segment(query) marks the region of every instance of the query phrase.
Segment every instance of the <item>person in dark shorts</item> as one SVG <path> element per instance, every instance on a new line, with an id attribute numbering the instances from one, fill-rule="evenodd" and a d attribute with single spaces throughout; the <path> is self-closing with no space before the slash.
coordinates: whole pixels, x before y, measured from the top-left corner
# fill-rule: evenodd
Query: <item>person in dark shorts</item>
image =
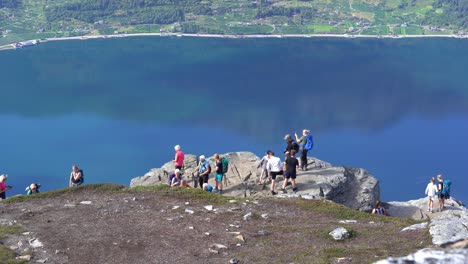
<path id="1" fill-rule="evenodd" d="M 268 154 L 269 158 L 267 164 L 267 168 L 269 177 L 271 180 L 271 186 L 270 188 L 272 196 L 278 194 L 274 191 L 275 189 L 275 182 L 276 176 L 285 174 L 283 173 L 283 167 L 282 162 L 280 158 L 274 156 L 274 152 L 269 150 Z"/>
<path id="2" fill-rule="evenodd" d="M 218 153 L 214 155 L 216 166 L 215 184 L 215 188 L 214 190 L 220 194 L 224 193 L 223 192 L 222 188 L 223 188 L 222 184 L 223 178 L 223 169 L 222 160 Z"/>
<path id="3" fill-rule="evenodd" d="M 292 149 L 289 156 L 287 156 L 284 164 L 285 168 L 285 176 L 282 187 L 281 191 L 284 193 L 288 193 L 285 189 L 288 183 L 289 179 L 291 179 L 291 184 L 294 192 L 298 191 L 297 190 L 295 182 L 296 177 L 297 173 L 297 169 L 299 168 L 299 162 L 295 156 L 296 152 L 296 150 Z"/>
<path id="4" fill-rule="evenodd" d="M 437 175 L 437 179 L 438 183 L 437 182 L 438 198 L 438 202 L 439 208 L 438 210 L 439 212 L 443 210 L 444 204 L 446 198 L 444 193 L 442 191 L 444 188 L 443 178 L 442 174 L 438 174 L 440 175 Z"/>
<path id="5" fill-rule="evenodd" d="M 192 174 L 193 176 L 197 171 L 198 184 L 194 182 L 194 188 L 197 188 L 197 185 L 199 185 L 201 189 L 203 189 L 203 185 L 208 182 L 209 175 L 211 172 L 211 168 L 210 163 L 206 159 L 204 155 L 200 155 L 199 159 L 199 163 Z"/>

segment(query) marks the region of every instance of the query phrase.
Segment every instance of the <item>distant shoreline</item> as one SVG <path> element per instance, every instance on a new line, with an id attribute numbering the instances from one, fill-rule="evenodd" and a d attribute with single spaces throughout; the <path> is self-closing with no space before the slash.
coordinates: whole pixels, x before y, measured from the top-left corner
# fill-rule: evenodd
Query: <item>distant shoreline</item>
<path id="1" fill-rule="evenodd" d="M 155 36 L 160 37 L 193 37 L 216 38 L 239 39 L 248 38 L 252 39 L 253 38 L 345 38 L 349 39 L 360 38 L 393 39 L 418 38 L 447 38 L 468 39 L 468 35 L 453 35 L 455 34 L 447 35 L 359 35 L 337 34 L 306 34 L 264 35 L 260 34 L 248 35 L 240 35 L 204 34 L 195 34 L 173 33 L 134 33 L 130 34 L 122 34 L 100 35 L 92 35 L 68 37 L 50 38 L 39 39 L 40 44 L 51 41 L 79 40 L 98 39 L 133 37 Z M 25 43 L 34 40 L 27 40 L 19 42 L 13 43 L 0 46 L 0 51 L 7 50 L 16 49 L 15 44 L 20 43 Z"/>

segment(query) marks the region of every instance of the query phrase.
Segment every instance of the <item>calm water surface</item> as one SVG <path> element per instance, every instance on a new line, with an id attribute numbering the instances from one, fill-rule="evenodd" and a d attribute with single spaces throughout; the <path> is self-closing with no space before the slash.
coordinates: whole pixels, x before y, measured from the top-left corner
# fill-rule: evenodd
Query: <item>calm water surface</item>
<path id="1" fill-rule="evenodd" d="M 53 42 L 26 49 L 0 52 L 0 172 L 9 174 L 8 183 L 14 187 L 7 195 L 21 194 L 30 182 L 40 182 L 46 191 L 67 186 L 71 165 L 76 162 L 84 169 L 87 183 L 112 182 L 128 185 L 131 178 L 142 175 L 151 168 L 158 167 L 173 157 L 173 146 L 180 143 L 186 153 L 210 155 L 214 153 L 248 150 L 260 155 L 268 148 L 280 153 L 284 147 L 283 135 L 309 127 L 317 141 L 311 155 L 335 164 L 366 168 L 380 180 L 383 200 L 405 200 L 423 197 L 426 184 L 432 176 L 442 173 L 452 180 L 453 196 L 466 202 L 468 151 L 468 44 L 466 40 L 450 39 L 377 40 L 337 39 L 265 39 L 127 38 L 121 39 Z"/>

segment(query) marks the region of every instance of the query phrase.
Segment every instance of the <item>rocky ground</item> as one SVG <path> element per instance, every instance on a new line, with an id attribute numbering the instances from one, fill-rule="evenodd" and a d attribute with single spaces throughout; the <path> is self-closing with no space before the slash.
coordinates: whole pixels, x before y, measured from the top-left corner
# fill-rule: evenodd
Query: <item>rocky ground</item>
<path id="1" fill-rule="evenodd" d="M 126 188 L 115 185 L 86 185 L 78 187 L 30 196 L 14 197 L 0 203 L 0 233 L 3 237 L 0 249 L 0 263 L 237 263 L 370 263 L 391 256 L 402 256 L 430 246 L 431 240 L 427 228 L 402 231 L 402 229 L 418 222 L 414 220 L 371 215 L 350 209 L 330 201 L 319 199 L 312 200 L 280 198 L 241 199 L 184 188 L 169 188 L 165 186 Z M 344 227 L 349 233 L 350 237 L 342 241 L 335 241 L 328 233 L 339 227 Z"/>

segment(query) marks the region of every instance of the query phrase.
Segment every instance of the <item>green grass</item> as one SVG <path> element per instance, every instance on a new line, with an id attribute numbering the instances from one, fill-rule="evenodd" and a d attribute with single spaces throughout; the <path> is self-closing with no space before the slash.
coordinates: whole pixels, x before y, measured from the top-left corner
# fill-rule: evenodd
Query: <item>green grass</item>
<path id="1" fill-rule="evenodd" d="M 370 1 L 353 1 L 351 7 L 348 1 L 324 0 L 309 1 L 287 0 L 277 0 L 262 4 L 264 9 L 270 6 L 296 7 L 309 8 L 314 11 L 313 17 L 303 20 L 300 12 L 295 13 L 294 18 L 275 15 L 260 19 L 255 18 L 259 9 L 253 2 L 241 0 L 211 0 L 203 2 L 212 8 L 212 15 L 199 15 L 191 13 L 185 13 L 185 20 L 179 23 L 193 23 L 199 26 L 200 33 L 225 34 L 316 34 L 327 32 L 336 33 L 345 33 L 344 27 L 351 27 L 360 28 L 356 24 L 358 18 L 352 15 L 356 12 L 366 12 L 372 19 L 373 28 L 366 30 L 361 34 L 378 35 L 388 35 L 388 26 L 405 23 L 415 25 L 423 25 L 432 12 L 438 16 L 447 11 L 442 8 L 433 10 L 434 0 L 417 0 L 413 1 L 401 0 L 389 0 L 376 5 Z M 84 32 L 75 32 L 78 27 L 90 27 L 98 31 L 102 34 L 112 34 L 115 29 L 121 28 L 125 17 L 108 16 L 100 17 L 107 22 L 102 25 L 96 25 L 75 19 L 68 19 L 47 21 L 44 10 L 46 6 L 52 7 L 67 5 L 77 0 L 48 1 L 40 0 L 23 0 L 23 6 L 15 10 L 5 9 L 0 9 L 0 27 L 3 31 L 12 30 L 5 39 L 0 37 L 0 45 L 31 39 L 39 39 L 53 36 L 58 37 L 88 34 Z M 158 32 L 161 27 L 171 28 L 173 24 L 136 24 L 126 33 Z M 346 23 L 340 28 L 328 26 L 331 21 Z M 407 30 L 406 35 L 420 34 L 422 30 Z M 441 24 L 428 25 L 446 28 L 444 21 L 434 20 Z M 256 26 L 244 26 L 236 24 L 240 22 L 248 22 Z M 467 28 L 459 28 L 455 25 L 451 25 L 453 30 L 468 30 Z M 46 33 L 36 33 L 38 29 L 47 27 Z M 275 25 L 279 30 L 271 31 Z M 452 31 L 447 31 L 443 33 L 451 35 Z M 9 18 L 8 14 L 15 15 Z M 233 27 L 228 24 L 238 25 Z M 363 17 L 361 21 L 367 21 Z M 399 6 L 404 3 L 408 5 Z"/>
<path id="2" fill-rule="evenodd" d="M 368 213 L 361 212 L 327 200 L 310 200 L 300 199 L 295 202 L 299 207 L 305 210 L 317 213 L 324 213 L 330 215 L 330 216 L 339 220 L 362 220 L 373 221 L 398 223 L 404 226 L 419 223 L 418 221 L 407 218 L 398 218 L 386 216 L 379 215 L 375 215 Z"/>
<path id="3" fill-rule="evenodd" d="M 164 196 L 181 198 L 184 199 L 196 200 L 202 202 L 209 203 L 217 205 L 228 204 L 230 200 L 235 200 L 239 202 L 244 201 L 244 199 L 237 198 L 223 195 L 223 196 L 217 194 L 204 191 L 198 188 L 174 187 L 170 187 L 164 184 L 159 185 L 151 186 L 139 186 L 127 189 L 125 191 L 134 192 L 152 192 L 157 193 Z"/>
<path id="4" fill-rule="evenodd" d="M 125 186 L 117 184 L 112 184 L 105 183 L 101 184 L 93 184 L 83 185 L 71 188 L 65 188 L 47 192 L 42 192 L 37 194 L 29 195 L 22 195 L 11 197 L 7 199 L 0 201 L 0 203 L 11 203 L 22 202 L 30 199 L 45 198 L 51 198 L 59 196 L 64 195 L 90 190 L 98 191 L 103 192 L 113 192 L 120 191 L 124 190 Z"/>
<path id="5" fill-rule="evenodd" d="M 27 263 L 27 261 L 25 260 L 16 260 L 16 253 L 12 250 L 6 247 L 2 244 L 0 244 L 0 263 L 11 264 L 15 263 L 13 264 Z M 3 239 L 7 237 L 7 235 L 21 233 L 26 231 L 25 229 L 20 226 L 16 225 L 9 225 L 7 226 L 0 226 L 0 239 Z"/>

